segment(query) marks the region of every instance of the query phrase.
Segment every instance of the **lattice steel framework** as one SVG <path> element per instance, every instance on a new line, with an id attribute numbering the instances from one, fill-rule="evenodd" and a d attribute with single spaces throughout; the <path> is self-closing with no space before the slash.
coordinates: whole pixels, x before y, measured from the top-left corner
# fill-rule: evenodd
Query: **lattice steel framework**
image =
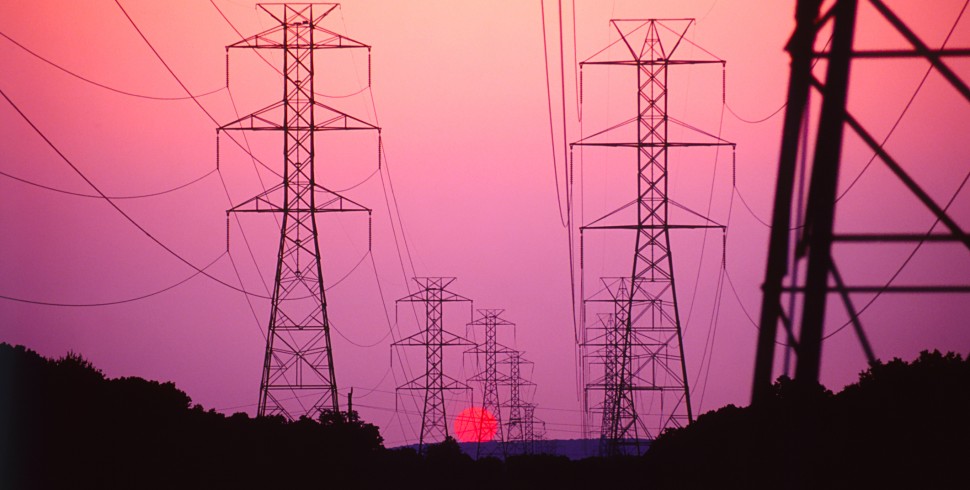
<path id="1" fill-rule="evenodd" d="M 457 279 L 453 277 L 423 277 L 414 279 L 421 289 L 413 294 L 397 300 L 397 304 L 406 303 L 423 303 L 425 307 L 425 328 L 417 333 L 392 344 L 392 348 L 402 346 L 417 346 L 424 347 L 426 352 L 426 369 L 424 374 L 399 386 L 397 390 L 419 390 L 424 392 L 424 402 L 419 440 L 419 452 L 424 450 L 425 443 L 441 441 L 448 437 L 449 431 L 445 406 L 445 392 L 453 390 L 472 390 L 468 385 L 444 373 L 444 348 L 458 346 L 475 346 L 474 342 L 446 331 L 444 327 L 444 303 L 463 302 L 471 303 L 470 299 L 447 290 L 448 286 Z"/>
<path id="2" fill-rule="evenodd" d="M 705 218 L 705 224 L 691 225 L 670 224 L 668 210 L 668 149 L 701 146 L 734 146 L 728 142 L 671 118 L 667 111 L 669 68 L 676 66 L 703 64 L 725 64 L 721 59 L 679 59 L 675 55 L 693 21 L 689 19 L 627 19 L 610 21 L 619 34 L 623 56 L 618 59 L 599 59 L 600 53 L 609 53 L 608 48 L 579 64 L 633 67 L 636 71 L 636 116 L 571 144 L 575 146 L 593 146 L 636 149 L 636 171 L 635 224 L 609 224 L 609 218 L 625 209 L 626 205 L 580 228 L 580 233 L 590 230 L 624 230 L 635 234 L 632 265 L 629 275 L 603 278 L 602 293 L 584 299 L 583 373 L 590 376 L 585 388 L 584 403 L 589 421 L 596 412 L 601 415 L 600 433 L 603 453 L 610 456 L 626 451 L 620 446 L 633 445 L 637 453 L 641 452 L 640 439 L 654 439 L 664 428 L 680 426 L 693 420 L 674 276 L 669 231 L 673 229 L 704 228 L 724 228 Z M 669 141 L 668 123 L 674 123 L 703 135 L 708 141 Z M 592 325 L 586 325 L 587 311 L 605 308 L 612 310 Z M 590 403 L 591 392 L 603 392 L 601 403 Z M 622 131 L 628 132 L 618 139 L 611 136 Z"/>
<path id="3" fill-rule="evenodd" d="M 484 344 L 469 350 L 470 353 L 484 357 L 485 363 L 483 371 L 470 378 L 470 381 L 480 382 L 482 389 L 482 418 L 479 422 L 480 428 L 484 422 L 486 412 L 494 416 L 497 425 L 494 440 L 504 444 L 502 416 L 502 405 L 500 401 L 499 390 L 500 383 L 508 382 L 509 377 L 499 372 L 498 367 L 498 355 L 511 353 L 512 351 L 498 343 L 498 326 L 515 327 L 514 323 L 508 321 L 501 317 L 504 310 L 500 309 L 478 309 L 476 318 L 468 324 L 469 327 L 476 326 L 484 327 L 485 339 Z M 479 456 L 487 456 L 492 454 L 479 454 Z"/>
<path id="4" fill-rule="evenodd" d="M 522 352 L 510 349 L 499 363 L 508 365 L 509 376 L 499 384 L 509 386 L 509 399 L 505 405 L 509 413 L 505 443 L 505 450 L 507 454 L 522 453 L 530 453 L 534 451 L 535 433 L 534 426 L 536 422 L 534 412 L 535 404 L 529 401 L 526 391 L 535 387 L 535 383 L 526 378 L 523 373 L 524 367 L 534 364 L 523 357 Z"/>
<path id="5" fill-rule="evenodd" d="M 227 46 L 227 70 L 229 50 L 235 48 L 280 50 L 283 56 L 283 100 L 221 127 L 217 131 L 281 131 L 283 135 L 283 182 L 230 209 L 227 213 L 276 213 L 282 216 L 279 247 L 257 414 L 261 416 L 281 415 L 290 419 L 305 415 L 313 417 L 321 410 L 339 410 L 321 258 L 316 213 L 361 212 L 370 214 L 371 210 L 322 186 L 315 173 L 315 133 L 321 131 L 380 130 L 375 126 L 317 102 L 314 91 L 314 51 L 322 49 L 358 48 L 370 50 L 369 46 L 322 28 L 320 23 L 338 4 L 259 4 L 260 8 L 279 24 L 270 29 Z"/>
<path id="6" fill-rule="evenodd" d="M 929 195 L 847 109 L 850 68 L 854 59 L 925 59 L 953 88 L 964 102 L 970 102 L 970 88 L 944 60 L 948 58 L 970 56 L 970 49 L 931 49 L 881 0 L 865 0 L 913 49 L 856 50 L 853 46 L 859 0 L 837 0 L 822 14 L 822 0 L 799 0 L 796 7 L 796 28 L 788 46 L 792 61 L 773 214 L 770 246 L 764 284 L 752 400 L 755 404 L 770 396 L 776 343 L 788 344 L 797 356 L 795 378 L 799 383 L 818 384 L 828 294 L 838 294 L 867 358 L 871 361 L 876 357 L 861 324 L 851 295 L 893 293 L 970 293 L 969 284 L 871 285 L 853 285 L 841 275 L 833 257 L 833 246 L 838 243 L 908 243 L 945 242 L 962 244 L 970 251 L 970 235 L 956 223 L 949 211 L 949 204 L 941 205 Z M 944 233 L 842 233 L 835 234 L 834 227 L 843 138 L 846 126 L 873 151 L 892 173 L 948 232 Z M 806 136 L 808 100 L 812 87 L 822 98 L 808 187 L 808 200 L 805 206 L 795 205 L 794 189 L 800 151 L 805 153 L 810 142 Z M 831 48 L 817 51 L 818 33 L 830 25 L 832 30 Z M 827 59 L 824 84 L 813 72 L 814 61 L 820 58 Z M 797 219 L 794 244 L 792 238 L 792 218 Z M 784 339 L 778 339 L 778 325 L 784 326 Z M 800 326 L 795 317 L 801 308 Z"/>

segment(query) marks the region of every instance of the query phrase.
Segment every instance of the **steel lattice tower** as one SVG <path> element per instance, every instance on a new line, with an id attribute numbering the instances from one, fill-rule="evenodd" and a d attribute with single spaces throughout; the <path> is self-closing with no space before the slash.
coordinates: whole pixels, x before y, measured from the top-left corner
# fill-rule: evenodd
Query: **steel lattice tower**
<path id="1" fill-rule="evenodd" d="M 302 416 L 315 416 L 320 410 L 339 410 L 318 232 L 316 214 L 335 212 L 365 212 L 370 214 L 370 210 L 322 186 L 317 179 L 314 165 L 316 132 L 340 130 L 379 130 L 375 126 L 317 102 L 314 91 L 314 51 L 322 49 L 360 48 L 370 50 L 368 46 L 325 29 L 319 25 L 322 19 L 337 8 L 338 4 L 259 4 L 260 8 L 279 23 L 275 27 L 227 46 L 227 66 L 229 49 L 236 48 L 280 50 L 283 56 L 283 100 L 221 127 L 217 131 L 281 131 L 283 135 L 283 182 L 231 209 L 227 213 L 277 213 L 282 216 L 279 246 L 257 415 L 281 415 L 290 419 Z"/>
<path id="2" fill-rule="evenodd" d="M 832 249 L 836 245 L 862 244 L 939 243 L 959 244 L 970 251 L 970 234 L 957 223 L 948 208 L 931 197 L 848 109 L 850 70 L 854 59 L 882 60 L 887 63 L 901 58 L 923 59 L 932 66 L 964 102 L 970 102 L 970 87 L 947 63 L 947 59 L 970 57 L 970 50 L 957 48 L 932 49 L 880 0 L 837 0 L 822 14 L 822 0 L 799 0 L 796 7 L 796 27 L 787 48 L 792 60 L 772 221 L 770 246 L 765 275 L 752 398 L 754 404 L 770 398 L 776 343 L 787 344 L 796 356 L 795 381 L 811 385 L 818 384 L 828 295 L 837 294 L 869 362 L 876 358 L 862 325 L 852 295 L 883 294 L 970 293 L 970 284 L 930 283 L 915 285 L 861 285 L 841 273 Z M 908 191 L 901 196 L 915 198 L 937 221 L 928 232 L 835 233 L 836 204 L 843 142 L 848 127 L 879 159 Z M 912 49 L 854 49 L 857 9 L 865 1 L 910 45 Z M 808 100 L 813 87 L 822 100 L 815 138 L 808 139 Z M 794 189 L 799 166 L 809 175 L 807 204 L 796 201 Z M 818 48 L 818 33 L 832 26 L 831 48 Z M 826 58 L 824 82 L 812 72 L 817 59 Z M 807 157 L 812 139 L 815 147 L 810 170 L 798 161 Z M 779 341 L 779 326 L 784 327 L 784 341 Z M 946 229 L 945 233 L 934 233 L 937 224 Z"/>
<path id="3" fill-rule="evenodd" d="M 444 347 L 461 346 L 475 346 L 473 342 L 444 330 L 444 304 L 452 302 L 471 302 L 471 300 L 446 289 L 457 278 L 451 277 L 424 277 L 414 279 L 422 290 L 397 300 L 397 304 L 410 302 L 425 304 L 426 322 L 425 327 L 422 331 L 392 344 L 392 348 L 398 346 L 420 346 L 426 349 L 426 369 L 424 374 L 399 386 L 397 390 L 419 390 L 425 393 L 421 428 L 419 438 L 419 452 L 423 451 L 425 443 L 433 441 L 439 442 L 448 437 L 449 433 L 445 407 L 445 391 L 456 390 L 471 390 L 468 385 L 444 373 Z"/>
<path id="4" fill-rule="evenodd" d="M 527 401 L 522 390 L 534 387 L 534 383 L 525 378 L 522 373 L 523 365 L 529 365 L 533 363 L 525 359 L 520 351 L 514 350 L 508 350 L 502 362 L 509 365 L 509 376 L 500 384 L 509 386 L 509 400 L 507 404 L 509 416 L 507 424 L 507 432 L 505 441 L 507 453 L 523 452 L 527 453 L 531 452 L 535 436 L 534 427 L 534 411 L 535 405 Z"/>
<path id="5" fill-rule="evenodd" d="M 484 326 L 485 341 L 483 346 L 477 346 L 469 351 L 469 353 L 484 355 L 485 361 L 485 367 L 483 371 L 469 380 L 482 383 L 482 420 L 487 412 L 495 416 L 496 426 L 495 440 L 504 443 L 500 396 L 499 395 L 499 384 L 508 381 L 509 377 L 500 375 L 498 368 L 498 358 L 499 354 L 511 353 L 510 349 L 506 348 L 497 342 L 498 326 L 505 326 L 513 327 L 516 325 L 500 317 L 505 310 L 499 309 L 479 309 L 477 317 L 467 325 L 472 326 Z M 483 422 L 479 421 L 479 428 Z"/>
<path id="6" fill-rule="evenodd" d="M 636 69 L 636 115 L 627 121 L 577 141 L 571 145 L 636 149 L 636 171 L 635 224 L 604 224 L 604 220 L 623 210 L 625 206 L 581 228 L 581 233 L 590 230 L 622 230 L 635 232 L 632 265 L 627 276 L 603 278 L 604 294 L 584 299 L 584 325 L 587 310 L 598 303 L 613 310 L 597 324 L 584 327 L 584 361 L 598 365 L 602 375 L 593 377 L 586 385 L 586 410 L 589 417 L 595 412 L 601 413 L 601 437 L 603 454 L 613 455 L 623 452 L 621 445 L 634 444 L 639 454 L 641 438 L 653 439 L 666 427 L 678 427 L 693 420 L 670 243 L 670 230 L 690 228 L 724 228 L 715 224 L 685 225 L 670 223 L 668 211 L 668 149 L 696 146 L 734 146 L 719 138 L 700 131 L 710 142 L 669 141 L 667 124 L 674 122 L 686 128 L 693 128 L 670 118 L 667 111 L 669 69 L 674 66 L 702 64 L 725 64 L 721 59 L 678 59 L 675 55 L 693 19 L 638 19 L 633 20 L 611 20 L 611 24 L 620 35 L 622 59 L 598 59 L 599 54 L 579 64 L 632 67 Z M 604 394 L 600 404 L 590 405 L 590 391 L 600 391 Z M 610 136 L 623 130 L 628 131 L 618 141 Z M 651 399 L 645 406 L 637 404 L 648 393 Z"/>

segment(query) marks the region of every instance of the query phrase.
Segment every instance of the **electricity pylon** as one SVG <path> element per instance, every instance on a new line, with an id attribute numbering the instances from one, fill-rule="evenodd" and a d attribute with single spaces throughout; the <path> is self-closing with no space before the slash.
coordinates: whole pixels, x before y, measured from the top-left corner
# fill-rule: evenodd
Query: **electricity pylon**
<path id="1" fill-rule="evenodd" d="M 467 352 L 478 355 L 483 355 L 485 360 L 485 367 L 482 372 L 469 379 L 481 383 L 482 387 L 482 404 L 483 410 L 478 427 L 482 427 L 486 414 L 490 414 L 495 418 L 496 426 L 495 440 L 504 446 L 503 427 L 501 412 L 501 404 L 499 394 L 499 384 L 507 381 L 508 377 L 500 374 L 498 368 L 498 355 L 512 351 L 497 342 L 498 326 L 514 327 L 516 325 L 500 317 L 505 310 L 499 309 L 477 309 L 478 316 L 467 326 L 484 326 L 485 340 L 483 345 L 475 347 Z M 491 454 L 478 454 L 478 456 L 487 456 Z"/>
<path id="2" fill-rule="evenodd" d="M 876 357 L 862 326 L 852 295 L 884 294 L 970 293 L 970 284 L 934 283 L 899 285 L 890 281 L 883 285 L 853 284 L 853 277 L 843 277 L 833 254 L 834 245 L 863 244 L 958 244 L 970 251 L 970 235 L 954 220 L 949 204 L 943 205 L 922 188 L 904 168 L 847 108 L 851 62 L 858 58 L 886 64 L 902 58 L 926 60 L 965 102 L 970 102 L 970 87 L 947 63 L 948 59 L 970 57 L 970 50 L 949 48 L 932 49 L 880 0 L 867 0 L 884 21 L 911 45 L 911 49 L 854 49 L 858 0 L 837 0 L 822 14 L 822 0 L 799 0 L 796 7 L 796 27 L 787 48 L 792 60 L 772 221 L 770 245 L 765 275 L 753 387 L 752 403 L 759 403 L 771 396 L 776 343 L 785 344 L 796 355 L 795 381 L 811 385 L 818 384 L 828 294 L 838 294 L 864 354 L 871 363 Z M 909 192 L 889 192 L 893 200 L 908 198 L 920 203 L 937 221 L 930 230 L 916 233 L 885 232 L 871 233 L 835 232 L 836 203 L 843 142 L 847 127 L 871 150 Z M 808 99 L 813 87 L 822 100 L 815 135 L 809 138 Z M 795 199 L 796 175 L 809 173 L 807 203 Z M 831 48 L 816 51 L 818 32 L 831 28 Z M 818 59 L 826 59 L 824 81 L 813 72 Z M 814 140 L 811 169 L 807 169 L 808 148 Z M 947 229 L 945 233 L 933 232 L 937 225 Z M 783 337 L 779 339 L 779 326 L 784 326 Z M 957 106 L 938 108 L 941 113 Z"/>
<path id="3" fill-rule="evenodd" d="M 315 133 L 320 131 L 379 130 L 376 126 L 317 102 L 314 91 L 314 51 L 322 49 L 370 49 L 369 46 L 322 28 L 319 22 L 337 8 L 338 4 L 259 4 L 279 25 L 227 46 L 227 61 L 229 49 L 235 48 L 279 50 L 283 56 L 283 100 L 221 127 L 216 131 L 279 131 L 283 133 L 283 179 L 281 183 L 230 209 L 227 213 L 276 213 L 282 215 L 279 246 L 257 413 L 261 416 L 280 415 L 292 419 L 302 416 L 314 416 L 322 410 L 339 409 L 317 224 L 316 213 L 363 212 L 370 214 L 371 210 L 321 185 L 315 172 Z"/>
<path id="4" fill-rule="evenodd" d="M 397 304 L 410 302 L 425 304 L 425 328 L 419 332 L 392 344 L 392 348 L 403 346 L 418 346 L 425 347 L 426 369 L 424 374 L 399 386 L 397 390 L 415 390 L 424 392 L 424 403 L 419 441 L 419 452 L 423 452 L 426 442 L 439 442 L 447 438 L 449 433 L 445 407 L 445 391 L 471 389 L 468 385 L 444 373 L 444 347 L 461 346 L 474 346 L 473 342 L 444 330 L 444 304 L 454 302 L 465 302 L 472 303 L 470 299 L 447 290 L 447 287 L 457 279 L 453 277 L 422 277 L 414 279 L 421 289 L 413 294 L 397 300 Z"/>
<path id="5" fill-rule="evenodd" d="M 703 224 L 673 224 L 668 221 L 668 149 L 702 146 L 729 146 L 733 144 L 670 117 L 667 112 L 669 68 L 701 64 L 725 64 L 721 59 L 685 59 L 677 56 L 679 45 L 691 42 L 684 37 L 694 19 L 651 19 L 613 20 L 611 24 L 619 34 L 618 49 L 624 53 L 617 59 L 608 58 L 609 48 L 580 63 L 580 67 L 601 65 L 631 67 L 636 70 L 636 113 L 628 120 L 575 142 L 571 146 L 627 148 L 636 150 L 636 196 L 634 201 L 580 228 L 581 233 L 592 230 L 632 231 L 635 235 L 632 262 L 628 275 L 603 278 L 603 293 L 583 300 L 584 362 L 593 361 L 597 371 L 586 385 L 586 411 L 589 418 L 596 412 L 601 413 L 601 450 L 606 456 L 625 452 L 621 446 L 632 445 L 641 453 L 640 439 L 654 439 L 664 428 L 681 426 L 693 420 L 669 232 L 676 229 L 724 228 L 705 217 Z M 668 123 L 673 123 L 704 137 L 708 141 L 672 141 L 668 139 Z M 586 310 L 607 307 L 610 311 L 609 322 L 586 326 Z M 635 207 L 635 223 L 614 224 L 609 221 L 631 205 Z M 602 403 L 592 405 L 588 402 L 591 391 L 603 392 Z"/>
<path id="6" fill-rule="evenodd" d="M 503 357 L 501 363 L 509 365 L 509 376 L 499 384 L 509 386 L 509 400 L 506 405 L 508 409 L 507 435 L 505 441 L 506 453 L 532 453 L 535 438 L 534 423 L 535 425 L 534 411 L 535 405 L 527 400 L 523 391 L 535 387 L 535 383 L 524 377 L 522 372 L 524 365 L 532 365 L 532 362 L 525 359 L 520 351 L 510 349 Z"/>

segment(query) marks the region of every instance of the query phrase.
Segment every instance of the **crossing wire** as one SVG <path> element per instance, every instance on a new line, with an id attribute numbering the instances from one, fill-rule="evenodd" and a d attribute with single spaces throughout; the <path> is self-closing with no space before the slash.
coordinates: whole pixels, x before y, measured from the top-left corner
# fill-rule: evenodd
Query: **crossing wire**
<path id="1" fill-rule="evenodd" d="M 177 191 L 190 186 L 208 177 L 218 170 L 213 169 L 194 180 L 177 186 L 160 191 L 145 194 L 108 196 L 110 199 L 117 200 L 141 199 L 159 196 Z M 77 197 L 92 198 L 100 199 L 102 196 L 96 194 L 92 194 L 70 191 L 52 186 L 41 184 L 27 179 L 21 178 L 0 170 L 0 174 L 11 179 L 33 186 L 47 190 Z"/>
<path id="2" fill-rule="evenodd" d="M 177 97 L 170 97 L 154 96 L 136 93 L 120 89 L 89 79 L 70 70 L 29 49 L 3 32 L 0 32 L 0 35 L 29 54 L 57 69 L 82 81 L 113 92 L 134 97 L 153 100 L 170 101 L 188 100 L 197 97 L 202 97 L 220 92 L 226 88 L 222 87 L 216 89 L 204 92 L 200 94 Z"/>

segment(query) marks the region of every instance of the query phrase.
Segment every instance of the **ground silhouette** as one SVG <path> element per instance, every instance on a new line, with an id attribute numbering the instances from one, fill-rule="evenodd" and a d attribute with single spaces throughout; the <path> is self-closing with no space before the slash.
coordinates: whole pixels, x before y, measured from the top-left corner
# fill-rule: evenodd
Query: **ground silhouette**
<path id="1" fill-rule="evenodd" d="M 820 386 L 801 386 L 785 378 L 778 380 L 767 403 L 751 407 L 728 406 L 703 415 L 692 426 L 663 433 L 644 457 L 592 458 L 576 461 L 553 455 L 524 455 L 474 460 L 463 453 L 453 439 L 428 447 L 424 456 L 411 449 L 386 449 L 376 426 L 362 421 L 355 412 L 325 412 L 316 420 L 287 421 L 279 417 L 252 418 L 242 413 L 227 415 L 205 410 L 173 385 L 131 377 L 109 379 L 82 357 L 73 353 L 52 361 L 21 346 L 0 345 L 0 489 L 209 488 L 279 488 L 300 486 L 345 489 L 365 488 L 554 489 L 631 488 L 961 488 L 966 484 L 970 457 L 970 363 L 958 355 L 924 352 L 911 364 L 897 359 L 872 365 L 857 382 L 836 395 Z"/>

